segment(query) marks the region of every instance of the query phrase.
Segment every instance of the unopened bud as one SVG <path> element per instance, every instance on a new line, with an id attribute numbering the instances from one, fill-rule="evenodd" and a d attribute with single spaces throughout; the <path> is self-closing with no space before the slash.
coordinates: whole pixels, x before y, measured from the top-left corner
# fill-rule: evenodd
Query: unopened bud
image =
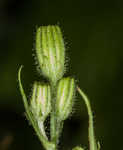
<path id="1" fill-rule="evenodd" d="M 81 147 L 77 146 L 76 147 L 71 150 L 85 150 Z"/>
<path id="2" fill-rule="evenodd" d="M 75 82 L 73 78 L 72 78 L 66 77 L 68 78 L 62 78 L 59 82 L 57 88 L 56 104 L 56 114 L 59 120 L 63 120 L 67 119 L 72 110 L 73 102 L 73 100 L 75 92 Z"/>
<path id="3" fill-rule="evenodd" d="M 65 50 L 64 43 L 61 31 L 59 27 L 57 26 L 42 26 L 37 29 L 36 36 L 36 53 L 39 66 L 43 75 L 49 79 L 52 82 L 56 84 L 57 81 L 62 78 L 62 77 L 64 73 L 64 68 L 65 54 Z"/>
<path id="4" fill-rule="evenodd" d="M 41 85 L 40 83 L 36 82 L 35 82 L 33 86 L 33 91 L 31 101 L 31 110 L 35 117 L 37 117 L 37 119 L 41 119 L 43 122 L 49 114 L 51 110 L 51 95 L 50 86 L 48 85 Z"/>

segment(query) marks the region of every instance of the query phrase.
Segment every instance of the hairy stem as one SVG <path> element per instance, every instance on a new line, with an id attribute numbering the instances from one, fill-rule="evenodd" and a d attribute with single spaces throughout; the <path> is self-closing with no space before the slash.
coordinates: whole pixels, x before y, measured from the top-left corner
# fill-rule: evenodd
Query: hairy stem
<path id="1" fill-rule="evenodd" d="M 22 65 L 19 70 L 18 75 L 19 86 L 22 97 L 24 104 L 24 105 L 26 112 L 27 117 L 31 123 L 36 133 L 43 145 L 46 150 L 55 150 L 55 147 L 53 143 L 49 142 L 45 136 L 44 137 L 42 133 L 41 133 L 37 123 L 34 118 L 32 114 L 28 105 L 27 99 L 23 88 L 22 86 L 21 79 L 20 74 L 21 76 Z"/>
<path id="2" fill-rule="evenodd" d="M 56 115 L 56 110 L 55 109 L 56 105 L 55 107 L 56 99 L 56 86 L 52 86 L 52 110 L 50 118 L 50 130 L 51 140 L 56 146 L 56 150 L 57 148 L 57 146 L 59 141 L 59 137 L 63 127 L 63 121 L 59 121 L 59 120 Z"/>
<path id="3" fill-rule="evenodd" d="M 89 146 L 90 150 L 97 150 L 97 147 L 94 133 L 93 118 L 93 116 L 90 103 L 89 100 L 83 91 L 78 87 L 77 89 L 80 94 L 82 97 L 86 105 L 88 113 L 89 119 L 89 126 L 88 130 L 89 134 Z"/>
<path id="4" fill-rule="evenodd" d="M 52 82 L 51 86 L 52 96 L 51 106 L 52 104 L 52 109 L 50 117 L 50 132 L 51 140 L 56 146 L 57 148 L 57 143 L 56 140 L 57 142 L 56 135 L 56 127 L 57 123 L 56 119 L 55 108 L 56 94 L 55 90 L 56 92 L 56 87 Z"/>

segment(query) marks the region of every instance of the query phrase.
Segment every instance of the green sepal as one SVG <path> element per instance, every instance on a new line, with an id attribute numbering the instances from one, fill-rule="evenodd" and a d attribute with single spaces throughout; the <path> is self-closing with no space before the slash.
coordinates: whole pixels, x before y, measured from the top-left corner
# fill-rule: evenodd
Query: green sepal
<path id="1" fill-rule="evenodd" d="M 47 117 L 51 111 L 51 93 L 50 86 L 46 84 L 42 84 L 39 82 L 34 82 L 33 87 L 32 94 L 30 102 L 30 108 L 32 112 L 38 121 L 39 120 L 40 120 L 44 122 Z"/>
<path id="2" fill-rule="evenodd" d="M 72 108 L 74 101 L 73 99 L 75 94 L 75 80 L 73 78 L 67 77 L 68 78 L 63 78 L 58 82 L 56 94 L 56 105 L 55 103 L 56 114 L 57 118 L 61 121 L 66 120 L 69 116 L 72 110 Z"/>

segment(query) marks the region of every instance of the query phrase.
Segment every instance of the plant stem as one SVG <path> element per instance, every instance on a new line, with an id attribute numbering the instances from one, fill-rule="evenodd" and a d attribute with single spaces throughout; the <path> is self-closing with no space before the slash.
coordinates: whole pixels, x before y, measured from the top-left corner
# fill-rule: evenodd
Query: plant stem
<path id="1" fill-rule="evenodd" d="M 57 126 L 56 131 L 56 144 L 60 143 L 59 142 L 59 138 L 63 128 L 63 125 L 64 121 L 58 121 L 57 119 L 57 124 L 56 128 Z"/>
<path id="2" fill-rule="evenodd" d="M 51 100 L 52 109 L 50 117 L 50 132 L 51 140 L 56 146 L 55 147 L 57 150 L 57 143 L 56 140 L 57 142 L 56 135 L 56 125 L 57 121 L 56 120 L 55 107 L 56 95 L 56 91 L 55 93 L 56 89 L 56 83 L 55 85 L 52 81 L 51 84 L 52 82 L 51 86 L 51 90 L 52 96 L 51 95 L 52 102 Z"/>
<path id="3" fill-rule="evenodd" d="M 30 110 L 27 100 L 24 90 L 22 86 L 20 75 L 21 74 L 22 66 L 21 66 L 19 70 L 18 75 L 19 86 L 22 97 L 24 104 L 24 105 L 26 112 L 27 117 L 31 123 L 36 133 L 43 145 L 46 150 L 55 150 L 55 145 L 47 140 L 48 139 L 44 136 L 43 135 L 40 131 L 40 130 L 37 123 L 34 118 Z"/>
<path id="4" fill-rule="evenodd" d="M 43 136 L 48 140 L 48 139 L 45 132 L 44 126 L 44 122 L 40 120 L 38 121 L 38 125 Z"/>
<path id="5" fill-rule="evenodd" d="M 51 90 L 52 92 L 52 110 L 50 118 L 50 129 L 51 143 L 52 141 L 55 145 L 56 150 L 57 149 L 58 141 L 59 141 L 59 137 L 63 127 L 63 121 L 60 121 L 58 117 L 57 119 L 56 112 L 56 84 L 53 85 L 54 84 L 50 84 L 54 86 L 52 86 Z"/>
<path id="6" fill-rule="evenodd" d="M 89 134 L 89 149 L 92 150 L 97 150 L 97 147 L 94 133 L 93 118 L 91 107 L 89 100 L 82 90 L 78 87 L 77 88 L 78 92 L 79 92 L 83 99 L 86 105 L 88 113 L 89 119 L 89 126 L 88 130 Z"/>

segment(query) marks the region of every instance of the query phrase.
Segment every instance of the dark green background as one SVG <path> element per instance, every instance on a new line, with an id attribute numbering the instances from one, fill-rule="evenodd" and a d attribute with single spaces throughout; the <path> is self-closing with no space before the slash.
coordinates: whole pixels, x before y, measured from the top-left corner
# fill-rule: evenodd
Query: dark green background
<path id="1" fill-rule="evenodd" d="M 67 55 L 69 62 L 65 76 L 74 75 L 79 85 L 88 95 L 90 99 L 94 113 L 94 117 L 96 136 L 101 144 L 102 150 L 123 150 L 123 91 L 123 68 L 123 4 L 122 0 L 63 0 L 1 0 L 0 3 L 0 150 L 6 150 L 1 147 L 3 142 L 7 143 L 7 137 L 11 144 L 7 150 L 41 150 L 40 143 L 35 135 L 31 126 L 29 126 L 24 116 L 24 109 L 21 97 L 19 92 L 17 78 L 18 67 L 22 64 L 24 65 L 23 73 L 22 77 L 25 90 L 28 96 L 30 95 L 31 87 L 34 80 L 41 79 L 36 71 L 36 65 L 32 56 L 35 42 L 35 32 L 36 26 L 54 24 L 60 25 L 65 39 Z M 65 122 L 63 134 L 61 136 L 60 145 L 60 149 L 69 150 L 74 146 L 83 144 L 86 149 L 88 145 L 87 135 L 88 118 L 85 106 L 79 95 L 77 93 L 76 100 L 76 104 L 74 108 L 72 117 Z"/>

